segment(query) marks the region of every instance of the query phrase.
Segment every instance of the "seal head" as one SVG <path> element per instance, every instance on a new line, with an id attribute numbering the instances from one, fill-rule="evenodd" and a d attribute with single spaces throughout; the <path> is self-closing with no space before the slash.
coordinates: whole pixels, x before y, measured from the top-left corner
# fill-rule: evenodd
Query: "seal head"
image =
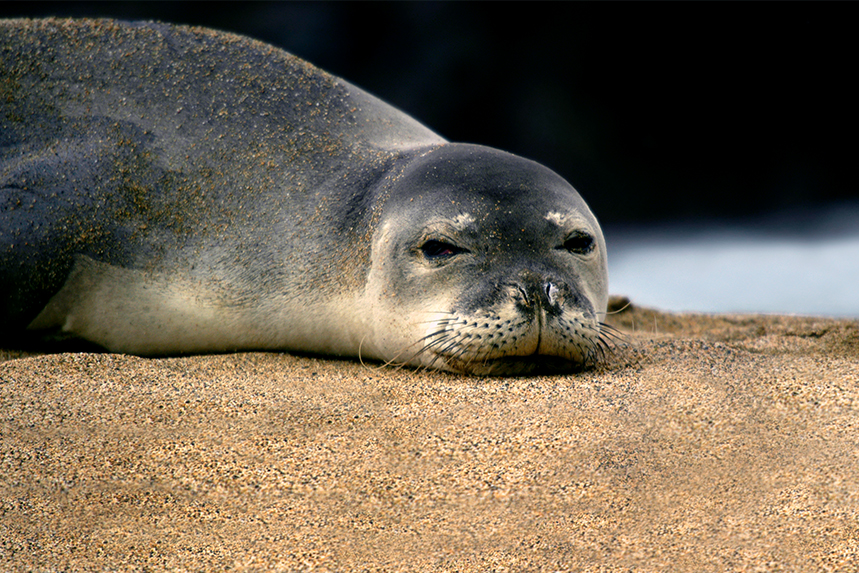
<path id="1" fill-rule="evenodd" d="M 597 220 L 574 188 L 554 172 L 532 161 L 497 150 L 468 144 L 445 144 L 413 160 L 391 186 L 380 224 L 373 241 L 372 268 L 367 283 L 366 304 L 373 309 L 367 329 L 373 338 L 363 344 L 371 355 L 412 365 L 480 374 L 519 374 L 574 370 L 596 361 L 606 347 L 599 319 L 607 304 L 606 246 Z"/>

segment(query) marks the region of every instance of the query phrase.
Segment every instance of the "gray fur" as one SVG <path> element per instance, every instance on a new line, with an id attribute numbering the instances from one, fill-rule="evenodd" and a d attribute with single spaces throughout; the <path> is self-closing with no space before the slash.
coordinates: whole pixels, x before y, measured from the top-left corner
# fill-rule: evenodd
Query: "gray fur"
<path id="1" fill-rule="evenodd" d="M 458 363 L 421 351 L 422 312 L 474 313 L 483 291 L 492 300 L 500 296 L 462 256 L 448 266 L 448 280 L 418 274 L 420 241 L 439 220 L 479 216 L 496 228 L 472 226 L 472 232 L 505 235 L 504 226 L 545 219 L 545 212 L 575 212 L 599 244 L 596 262 L 563 262 L 550 250 L 551 263 L 507 265 L 537 248 L 556 248 L 570 230 L 562 225 L 528 224 L 528 248 L 481 252 L 481 264 L 493 270 L 488 275 L 552 275 L 577 316 L 598 334 L 582 334 L 582 340 L 599 336 L 598 314 L 605 311 L 605 253 L 599 226 L 575 190 L 549 170 L 503 152 L 447 142 L 406 115 L 352 85 L 274 47 L 227 33 L 155 23 L 49 19 L 0 21 L 0 307 L 6 343 L 23 339 L 81 339 L 115 351 L 156 354 L 254 349 L 282 349 L 367 357 L 463 371 L 479 371 L 474 361 L 492 362 L 492 356 L 464 354 Z M 422 200 L 440 191 L 467 199 L 457 211 Z M 510 203 L 516 216 L 487 218 L 490 199 Z M 379 239 L 397 221 L 398 251 Z M 586 362 L 585 353 L 564 352 L 565 367 Z M 438 306 L 424 308 L 413 296 L 422 291 Z M 403 316 L 407 322 L 402 335 L 391 335 Z M 440 167 L 446 175 L 434 182 L 427 178 Z M 592 267 L 577 279 L 581 265 Z M 543 242 L 534 233 L 549 233 Z"/>

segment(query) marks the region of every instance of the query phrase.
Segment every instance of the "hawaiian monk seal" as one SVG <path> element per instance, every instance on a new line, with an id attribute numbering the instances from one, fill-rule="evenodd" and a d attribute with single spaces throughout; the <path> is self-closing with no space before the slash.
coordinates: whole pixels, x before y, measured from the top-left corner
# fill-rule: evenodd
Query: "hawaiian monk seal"
<path id="1" fill-rule="evenodd" d="M 578 193 L 558 175 L 537 163 L 491 148 L 448 142 L 408 116 L 354 86 L 270 45 L 223 32 L 155 23 L 52 19 L 2 21 L 0 29 L 0 280 L 5 342 L 80 339 L 112 351 L 148 355 L 275 349 L 364 358 L 477 374 L 509 374 L 576 370 L 598 361 L 612 336 L 599 321 L 607 306 L 606 251 L 598 222 Z"/>

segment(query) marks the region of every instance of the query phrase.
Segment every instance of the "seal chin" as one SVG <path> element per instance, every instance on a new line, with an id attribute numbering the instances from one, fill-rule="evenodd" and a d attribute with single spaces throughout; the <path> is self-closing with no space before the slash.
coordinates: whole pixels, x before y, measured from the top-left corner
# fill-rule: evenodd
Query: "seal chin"
<path id="1" fill-rule="evenodd" d="M 526 356 L 507 356 L 499 358 L 472 361 L 451 357 L 443 357 L 439 355 L 435 355 L 443 365 L 435 364 L 435 368 L 466 374 L 484 376 L 522 376 L 540 374 L 552 374 L 578 372 L 588 367 L 590 362 L 585 360 L 573 360 L 555 356 L 536 354 Z"/>

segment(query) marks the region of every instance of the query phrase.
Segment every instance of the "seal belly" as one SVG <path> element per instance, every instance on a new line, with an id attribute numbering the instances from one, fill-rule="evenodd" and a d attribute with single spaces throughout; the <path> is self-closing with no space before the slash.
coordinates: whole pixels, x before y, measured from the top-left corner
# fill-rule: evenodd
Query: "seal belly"
<path id="1" fill-rule="evenodd" d="M 162 274 L 114 266 L 81 256 L 77 258 L 74 268 L 63 286 L 27 328 L 32 333 L 51 339 L 84 339 L 111 351 L 149 356 L 261 349 L 282 349 L 340 355 L 354 355 L 359 343 L 342 334 L 356 330 L 342 322 L 344 317 L 338 312 L 338 328 L 320 328 L 319 316 L 332 313 L 328 305 L 316 307 L 295 301 L 289 303 L 286 295 L 278 300 L 257 299 L 252 302 L 226 301 L 223 294 L 201 280 L 186 276 Z M 348 303 L 338 303 L 337 308 L 348 308 Z"/>

